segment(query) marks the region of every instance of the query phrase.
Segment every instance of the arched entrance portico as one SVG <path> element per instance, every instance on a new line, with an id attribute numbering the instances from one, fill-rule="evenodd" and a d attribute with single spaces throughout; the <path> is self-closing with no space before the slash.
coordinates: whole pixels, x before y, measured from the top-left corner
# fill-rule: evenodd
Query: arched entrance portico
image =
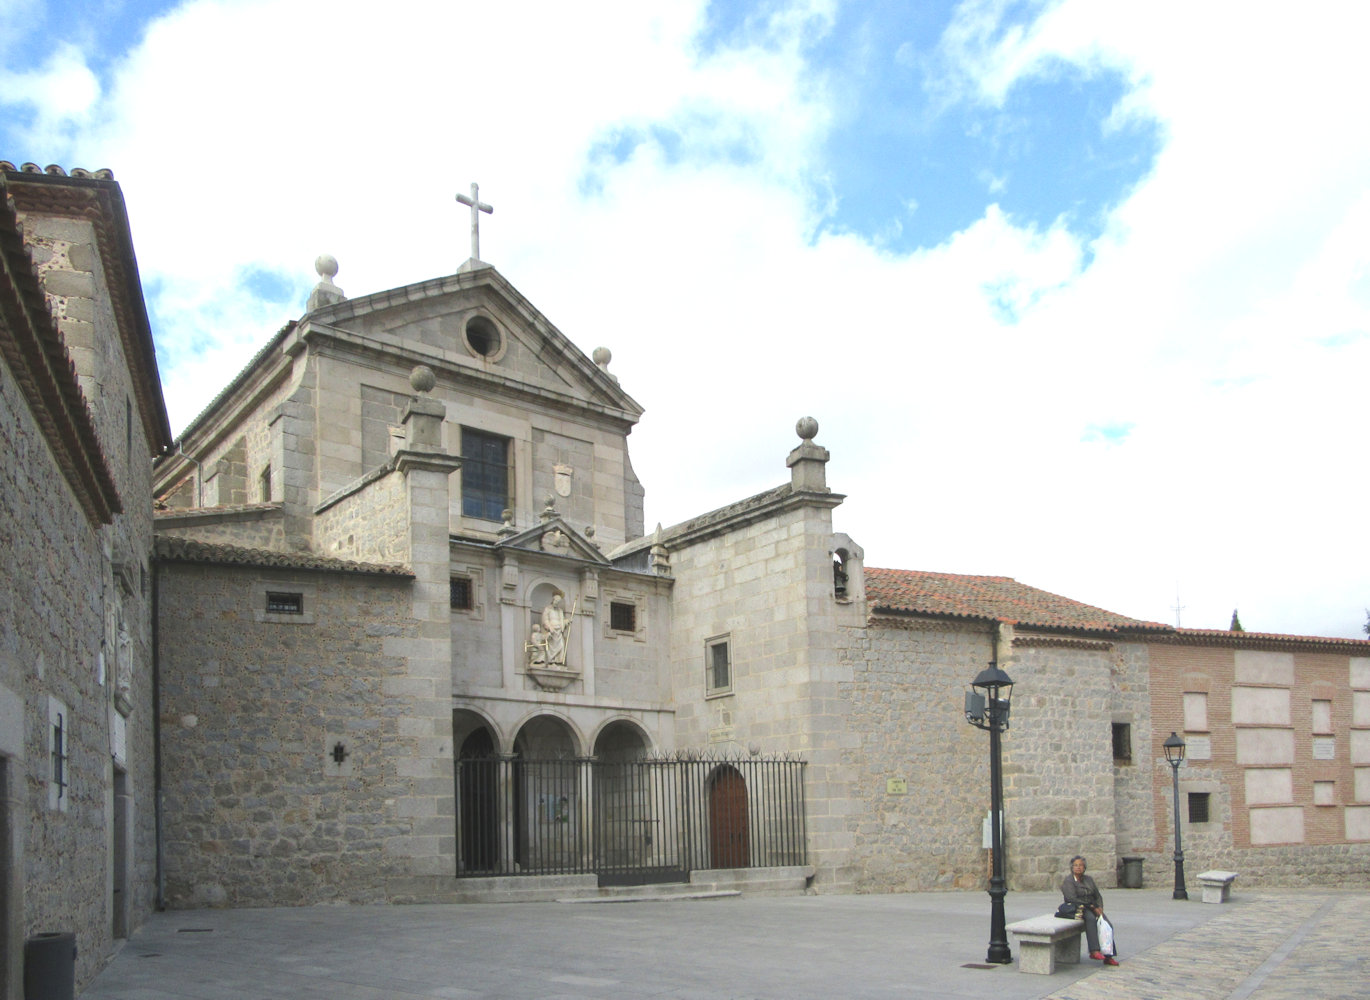
<path id="1" fill-rule="evenodd" d="M 581 868 L 582 832 L 581 802 L 583 798 L 580 763 L 577 759 L 575 737 L 567 723 L 555 716 L 541 715 L 528 720 L 515 737 L 515 765 L 513 770 L 514 856 L 517 866 L 546 872 L 573 871 Z"/>
<path id="2" fill-rule="evenodd" d="M 471 874 L 497 871 L 500 866 L 500 838 L 501 818 L 500 769 L 495 737 L 483 719 L 475 713 L 459 710 L 454 713 L 454 742 L 458 749 L 455 772 L 457 815 L 457 874 Z"/>

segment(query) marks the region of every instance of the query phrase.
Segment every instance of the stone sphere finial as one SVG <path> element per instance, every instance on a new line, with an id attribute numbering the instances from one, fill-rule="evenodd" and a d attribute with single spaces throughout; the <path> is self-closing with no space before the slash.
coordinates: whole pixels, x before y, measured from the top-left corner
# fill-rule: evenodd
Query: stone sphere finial
<path id="1" fill-rule="evenodd" d="M 432 391 L 436 383 L 436 376 L 433 370 L 425 365 L 417 365 L 412 370 L 410 376 L 410 384 L 417 393 L 427 393 Z"/>
<path id="2" fill-rule="evenodd" d="M 609 348 L 603 346 L 599 346 L 594 349 L 592 353 L 592 359 L 595 364 L 602 368 L 607 368 L 612 359 L 612 354 Z"/>
<path id="3" fill-rule="evenodd" d="M 339 266 L 336 258 L 329 254 L 323 254 L 316 258 L 315 265 L 316 271 L 323 280 L 331 282 L 338 272 Z"/>
<path id="4" fill-rule="evenodd" d="M 795 427 L 796 432 L 799 437 L 805 441 L 811 441 L 818 434 L 819 425 L 816 419 L 810 416 L 806 416 L 798 420 Z"/>

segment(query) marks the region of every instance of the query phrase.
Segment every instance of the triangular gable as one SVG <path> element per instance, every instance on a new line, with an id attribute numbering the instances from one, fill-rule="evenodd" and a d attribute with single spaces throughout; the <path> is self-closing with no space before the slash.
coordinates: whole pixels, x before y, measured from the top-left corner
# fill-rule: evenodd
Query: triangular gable
<path id="1" fill-rule="evenodd" d="M 541 552 L 551 555 L 593 563 L 606 566 L 610 565 L 608 558 L 583 535 L 557 515 L 537 525 L 500 540 L 496 544 L 495 549 L 510 548 Z"/>
<path id="2" fill-rule="evenodd" d="M 349 335 L 363 338 L 367 345 L 433 355 L 429 364 L 457 376 L 468 375 L 474 384 L 487 379 L 503 393 L 520 388 L 572 404 L 577 401 L 635 424 L 644 409 L 620 387 L 616 379 L 567 338 L 492 266 L 482 266 L 420 283 L 326 305 L 309 313 L 301 322 L 301 336 L 332 333 L 346 340 Z"/>

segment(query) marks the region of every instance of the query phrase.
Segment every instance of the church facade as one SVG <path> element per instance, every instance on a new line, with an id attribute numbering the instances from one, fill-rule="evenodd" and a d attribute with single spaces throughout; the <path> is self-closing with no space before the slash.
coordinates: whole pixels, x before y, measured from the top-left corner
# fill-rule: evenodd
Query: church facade
<path id="1" fill-rule="evenodd" d="M 64 924 L 80 927 L 94 955 L 154 907 L 560 898 L 623 882 L 690 879 L 750 891 L 916 891 L 983 887 L 987 878 L 988 741 L 965 721 L 962 698 L 972 677 L 996 661 L 1015 680 L 1002 818 L 1010 887 L 1054 885 L 1071 854 L 1086 853 L 1103 885 L 1124 855 L 1142 857 L 1148 885 L 1167 882 L 1172 851 L 1172 774 L 1160 745 L 1173 731 L 1186 740 L 1188 760 L 1179 773 L 1182 834 L 1191 873 L 1215 866 L 1240 871 L 1243 883 L 1319 878 L 1364 885 L 1370 861 L 1370 642 L 1172 628 L 1091 607 L 1008 579 L 867 567 L 866 551 L 843 531 L 817 421 L 804 416 L 789 454 L 776 456 L 776 487 L 667 528 L 646 525 L 628 437 L 643 411 L 611 372 L 605 348 L 584 353 L 494 268 L 473 256 L 455 275 L 349 299 L 333 281 L 337 264 L 318 260 L 320 279 L 300 319 L 283 326 L 172 444 L 166 428 L 149 338 L 137 323 L 97 325 L 88 338 L 124 373 L 85 391 L 89 436 L 73 438 L 49 419 L 41 393 L 5 415 L 11 441 L 48 435 L 46 480 L 73 482 L 60 449 L 105 463 L 97 488 L 120 498 L 122 514 L 96 506 L 41 512 L 41 487 L 20 477 L 34 444 L 7 448 L 5 531 L 31 548 L 14 550 L 14 574 L 49 537 L 72 537 L 82 578 L 35 588 L 8 612 L 7 637 L 62 608 L 50 592 L 73 594 L 63 631 L 70 649 L 6 638 L 4 744 L 7 956 L 26 936 Z M 78 708 L 85 834 L 98 850 L 79 878 L 56 860 L 51 872 L 33 858 L 74 856 L 91 845 L 53 838 L 50 706 Z M 13 221 L 7 251 L 62 314 L 60 269 L 36 270 L 15 246 L 66 252 L 42 233 L 37 201 Z M 17 353 L 7 350 L 5 401 L 29 391 Z M 32 887 L 50 876 L 73 898 L 49 907 Z M 131 303 L 137 273 L 120 288 L 93 286 L 109 302 Z M 103 879 L 106 900 L 88 912 L 74 900 Z M 20 171 L 4 175 L 13 189 L 57 184 Z M 22 715 L 24 739 L 11 738 L 10 718 Z"/>

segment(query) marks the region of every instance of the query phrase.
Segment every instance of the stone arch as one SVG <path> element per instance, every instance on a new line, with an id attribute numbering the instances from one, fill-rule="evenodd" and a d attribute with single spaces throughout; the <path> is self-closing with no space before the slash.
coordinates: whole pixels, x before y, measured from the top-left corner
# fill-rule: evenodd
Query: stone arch
<path id="1" fill-rule="evenodd" d="M 499 871 L 501 848 L 501 796 L 502 769 L 499 751 L 500 739 L 495 726 L 479 711 L 458 708 L 453 710 L 453 731 L 455 756 L 454 777 L 456 810 L 457 870 L 465 872 Z"/>
<path id="2" fill-rule="evenodd" d="M 512 746 L 514 754 L 521 757 L 546 759 L 553 758 L 574 758 L 584 755 L 585 742 L 573 723 L 561 714 L 541 709 L 528 714 L 515 728 Z"/>
<path id="3" fill-rule="evenodd" d="M 582 807 L 583 801 L 581 771 L 583 765 L 580 735 L 568 720 L 556 714 L 541 712 L 528 717 L 518 728 L 515 736 L 511 780 L 513 854 L 515 862 L 523 871 L 563 870 L 574 867 L 581 855 Z"/>
<path id="4" fill-rule="evenodd" d="M 592 752 L 596 759 L 602 761 L 621 761 L 638 759 L 653 750 L 653 742 L 649 734 L 636 720 L 620 717 L 605 721 L 594 736 Z"/>
<path id="5" fill-rule="evenodd" d="M 453 708 L 453 745 L 459 752 L 465 741 L 475 733 L 483 729 L 489 733 L 493 747 L 493 752 L 499 753 L 504 742 L 498 726 L 484 711 L 470 706 Z"/>
<path id="6" fill-rule="evenodd" d="M 829 549 L 833 562 L 833 596 L 838 602 L 846 603 L 862 601 L 865 597 L 864 576 L 864 550 L 845 533 L 835 533 L 831 539 Z"/>

